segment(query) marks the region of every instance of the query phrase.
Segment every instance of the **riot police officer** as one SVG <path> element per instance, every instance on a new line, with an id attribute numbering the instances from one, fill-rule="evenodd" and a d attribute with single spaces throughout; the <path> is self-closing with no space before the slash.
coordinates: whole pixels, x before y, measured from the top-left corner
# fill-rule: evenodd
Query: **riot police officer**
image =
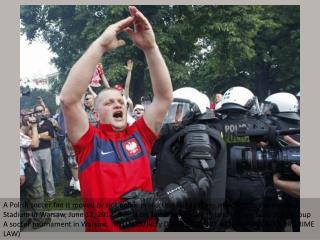
<path id="1" fill-rule="evenodd" d="M 277 129 L 282 130 L 287 129 L 291 129 L 300 128 L 299 100 L 292 94 L 285 92 L 280 92 L 271 95 L 267 97 L 264 101 L 262 105 L 262 112 L 266 115 L 268 119 L 270 124 L 276 126 Z M 289 145 L 294 146 L 300 146 L 300 134 L 296 134 L 291 136 L 286 136 L 282 139 Z"/>
<path id="2" fill-rule="evenodd" d="M 209 127 L 200 120 L 205 113 L 210 103 L 208 97 L 193 88 L 181 88 L 173 92 L 174 100 L 168 113 L 156 148 L 157 156 L 155 183 L 156 192 L 148 193 L 137 190 L 122 196 L 126 201 L 122 204 L 115 204 L 110 208 L 113 221 L 124 228 L 142 222 L 149 216 L 155 216 L 160 217 L 171 216 L 166 231 L 217 231 L 223 214 L 223 204 L 225 197 L 226 165 L 226 146 L 218 131 Z"/>
<path id="3" fill-rule="evenodd" d="M 263 231 L 285 231 L 286 223 L 287 218 L 291 220 L 292 230 L 296 232 L 300 231 L 299 215 L 300 209 L 300 198 L 295 198 L 273 187 L 271 183 L 269 187 L 266 190 L 266 195 L 264 201 L 263 226 Z M 285 92 L 279 92 L 269 96 L 263 101 L 262 108 L 263 113 L 266 117 L 266 121 L 277 130 L 284 130 L 300 128 L 299 103 L 297 98 L 292 94 Z M 280 138 L 280 140 L 284 146 L 300 146 L 300 137 L 299 133 L 294 135 L 287 135 Z M 271 175 L 269 181 L 272 182 Z"/>
<path id="4" fill-rule="evenodd" d="M 225 207 L 226 211 L 224 222 L 225 230 L 231 227 L 236 231 L 260 231 L 262 224 L 262 210 L 265 184 L 263 176 L 260 172 L 248 171 L 243 171 L 236 169 L 232 163 L 231 154 L 231 149 L 235 146 L 240 146 L 255 147 L 256 143 L 251 141 L 249 136 L 239 137 L 238 134 L 240 130 L 253 129 L 260 129 L 267 128 L 266 124 L 259 119 L 260 110 L 258 100 L 249 89 L 237 86 L 231 88 L 225 92 L 222 100 L 221 107 L 217 110 L 222 116 L 220 121 L 212 121 L 211 125 L 220 130 L 223 134 L 223 138 L 227 144 L 228 160 L 227 174 L 226 197 Z"/>

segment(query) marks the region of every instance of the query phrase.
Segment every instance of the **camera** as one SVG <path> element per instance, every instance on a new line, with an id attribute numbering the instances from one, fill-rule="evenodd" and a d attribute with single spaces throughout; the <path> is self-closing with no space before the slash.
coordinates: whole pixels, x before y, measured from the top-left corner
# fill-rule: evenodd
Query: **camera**
<path id="1" fill-rule="evenodd" d="M 22 118 L 22 122 L 24 126 L 28 126 L 28 122 L 33 123 L 39 123 L 44 117 L 40 115 L 38 115 L 36 114 L 42 111 L 31 111 L 29 112 L 24 112 L 20 114 Z M 36 120 L 31 122 L 29 119 L 30 117 L 34 117 L 35 119 Z"/>
<path id="2" fill-rule="evenodd" d="M 238 171 L 249 171 L 260 172 L 268 174 L 272 174 L 277 172 L 280 173 L 282 179 L 293 180 L 299 180 L 299 177 L 293 173 L 291 169 L 291 165 L 294 164 L 300 165 L 300 147 L 283 147 L 279 149 L 267 148 L 258 148 L 238 146 L 233 146 L 230 150 L 230 163 L 232 168 Z"/>
<path id="3" fill-rule="evenodd" d="M 296 134 L 300 132 L 300 129 L 280 130 L 276 130 L 272 128 L 261 130 L 248 130 L 244 133 L 238 134 L 238 136 L 248 136 L 257 139 L 265 139 L 269 141 L 271 147 L 261 148 L 263 147 L 245 146 L 233 146 L 230 150 L 230 154 L 229 163 L 232 169 L 236 169 L 238 172 L 245 171 L 261 172 L 265 174 L 272 174 L 277 172 L 280 173 L 282 179 L 291 180 L 297 180 L 301 179 L 291 170 L 291 165 L 294 164 L 300 165 L 300 147 L 296 147 L 284 146 L 281 142 L 279 136 L 284 135 Z"/>

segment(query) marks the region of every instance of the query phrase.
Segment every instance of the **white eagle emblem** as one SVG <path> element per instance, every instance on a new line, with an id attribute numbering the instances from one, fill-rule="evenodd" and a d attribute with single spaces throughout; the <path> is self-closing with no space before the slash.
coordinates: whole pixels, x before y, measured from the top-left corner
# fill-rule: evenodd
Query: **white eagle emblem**
<path id="1" fill-rule="evenodd" d="M 126 145 L 126 148 L 129 153 L 130 151 L 130 154 L 134 154 L 138 151 L 138 147 L 136 142 L 134 141 L 130 142 L 129 141 Z"/>
<path id="2" fill-rule="evenodd" d="M 126 152 L 126 153 L 129 157 L 133 157 L 136 156 L 141 153 L 141 148 L 136 139 L 134 138 L 132 138 L 122 143 L 122 145 L 124 149 Z"/>

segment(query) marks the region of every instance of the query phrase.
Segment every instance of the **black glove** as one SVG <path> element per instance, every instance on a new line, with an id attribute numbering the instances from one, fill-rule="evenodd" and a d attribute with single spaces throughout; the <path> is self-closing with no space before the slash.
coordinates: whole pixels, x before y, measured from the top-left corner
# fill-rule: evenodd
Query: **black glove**
<path id="1" fill-rule="evenodd" d="M 128 228 L 144 222 L 146 221 L 146 219 L 154 215 L 155 205 L 156 202 L 161 205 L 160 200 L 154 193 L 146 192 L 139 190 L 134 190 L 122 196 L 125 201 L 120 203 L 113 204 L 110 208 L 111 214 L 111 218 L 114 223 L 120 225 L 121 228 Z"/>
<path id="2" fill-rule="evenodd" d="M 110 207 L 112 221 L 116 224 L 120 225 L 121 228 L 128 228 L 146 221 L 146 219 L 152 216 L 156 217 L 167 216 L 173 213 L 181 212 L 187 210 L 189 206 L 193 205 L 196 202 L 198 202 L 199 189 L 197 185 L 188 181 L 180 181 L 179 184 L 172 183 L 167 186 L 164 191 L 158 194 L 136 190 L 129 192 L 121 197 L 127 201 L 114 204 Z"/>
<path id="3" fill-rule="evenodd" d="M 199 193 L 203 198 L 207 194 L 211 184 L 212 184 L 212 179 L 210 174 L 208 174 L 206 175 L 204 171 L 201 169 L 193 168 L 186 166 L 184 170 L 184 175 L 183 179 L 188 179 L 188 181 L 196 183 L 199 189 Z"/>

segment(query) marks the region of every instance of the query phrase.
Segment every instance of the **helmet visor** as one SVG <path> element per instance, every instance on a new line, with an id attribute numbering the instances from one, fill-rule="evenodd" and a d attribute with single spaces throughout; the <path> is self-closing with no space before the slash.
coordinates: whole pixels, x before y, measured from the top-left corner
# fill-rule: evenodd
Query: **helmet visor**
<path id="1" fill-rule="evenodd" d="M 187 102 L 173 102 L 170 107 L 168 111 L 164 120 L 164 124 L 177 123 L 182 122 L 183 118 L 190 112 L 191 108 L 191 104 Z"/>
<path id="2" fill-rule="evenodd" d="M 263 102 L 261 107 L 262 111 L 262 113 L 266 115 L 270 115 L 276 113 L 280 112 L 279 111 L 277 105 L 273 103 L 269 102 Z"/>
<path id="3" fill-rule="evenodd" d="M 249 108 L 249 113 L 252 115 L 261 115 L 262 113 L 259 102 L 257 97 L 253 97 L 252 99 L 252 103 L 250 104 L 251 106 Z"/>

